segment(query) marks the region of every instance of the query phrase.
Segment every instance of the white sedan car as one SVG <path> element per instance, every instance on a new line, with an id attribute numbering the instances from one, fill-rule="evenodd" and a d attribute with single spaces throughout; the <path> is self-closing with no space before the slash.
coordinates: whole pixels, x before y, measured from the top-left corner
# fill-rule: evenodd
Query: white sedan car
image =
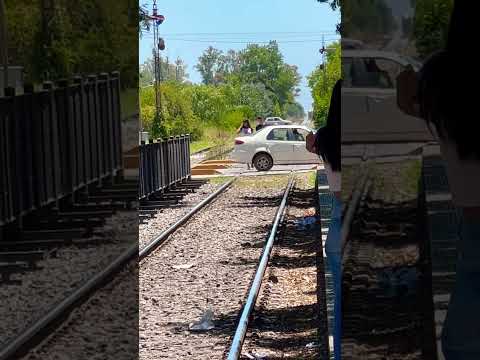
<path id="1" fill-rule="evenodd" d="M 269 171 L 274 165 L 297 164 L 315 164 L 320 162 L 319 157 L 315 154 L 308 152 L 306 148 L 306 144 L 305 140 L 308 133 L 313 132 L 305 126 L 297 125 L 278 125 L 274 126 L 266 127 L 251 135 L 237 137 L 235 140 L 235 146 L 231 155 L 231 159 L 240 163 L 251 164 L 259 171 Z"/>

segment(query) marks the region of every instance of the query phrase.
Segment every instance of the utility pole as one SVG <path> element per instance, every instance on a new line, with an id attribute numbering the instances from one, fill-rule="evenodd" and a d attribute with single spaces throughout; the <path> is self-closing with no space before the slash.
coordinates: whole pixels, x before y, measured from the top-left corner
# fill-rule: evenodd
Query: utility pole
<path id="1" fill-rule="evenodd" d="M 158 117 L 160 112 L 161 106 L 161 95 L 160 91 L 159 86 L 160 81 L 159 76 L 161 74 L 160 51 L 164 49 L 164 44 L 163 39 L 161 39 L 159 35 L 159 31 L 158 27 L 165 19 L 163 15 L 159 15 L 157 7 L 156 0 L 153 0 L 152 15 L 147 17 L 153 22 L 154 50 L 155 78 L 155 90 L 156 112 L 156 116 Z"/>
<path id="2" fill-rule="evenodd" d="M 4 87 L 8 87 L 9 83 L 9 79 L 8 56 L 8 41 L 6 21 L 6 11 L 5 7 L 4 0 L 0 0 L 0 51 L 1 61 L 3 65 L 3 73 Z"/>
<path id="3" fill-rule="evenodd" d="M 163 15 L 158 14 L 156 0 L 153 0 L 152 13 L 151 15 L 145 14 L 146 20 L 152 22 L 154 41 L 152 51 L 154 62 L 154 85 L 153 83 L 155 94 L 155 115 L 157 119 L 160 113 L 161 105 L 161 95 L 159 87 L 161 79 L 161 67 L 160 50 L 164 50 L 165 46 L 164 40 L 159 36 L 158 26 L 162 24 L 165 19 Z M 141 130 L 143 133 L 143 123 L 141 126 Z"/>
<path id="4" fill-rule="evenodd" d="M 327 80 L 326 73 L 326 58 L 325 53 L 326 55 L 325 40 L 324 35 L 322 35 L 322 60 L 323 66 L 324 84 L 324 89 L 325 93 L 327 90 L 327 86 L 326 81 Z"/>
<path id="5" fill-rule="evenodd" d="M 41 0 L 41 10 L 42 24 L 43 46 L 44 50 L 47 50 L 45 55 L 47 63 L 44 69 L 44 74 L 42 74 L 47 81 L 50 77 L 50 74 L 48 70 L 51 64 L 50 50 L 52 46 L 53 41 L 53 37 L 52 24 L 54 20 L 55 10 L 54 4 L 54 0 Z"/>

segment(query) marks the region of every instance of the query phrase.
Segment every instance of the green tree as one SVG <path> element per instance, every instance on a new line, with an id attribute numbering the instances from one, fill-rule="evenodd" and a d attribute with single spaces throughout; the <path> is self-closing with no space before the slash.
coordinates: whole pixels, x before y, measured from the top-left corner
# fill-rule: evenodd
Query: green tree
<path id="1" fill-rule="evenodd" d="M 286 109 L 286 113 L 287 117 L 295 118 L 298 119 L 304 118 L 305 114 L 304 108 L 303 107 L 300 103 L 296 102 L 295 103 L 291 103 L 287 104 Z"/>
<path id="2" fill-rule="evenodd" d="M 27 81 L 38 82 L 46 80 L 55 80 L 75 74 L 87 74 L 113 71 L 117 70 L 121 72 L 121 82 L 123 87 L 138 87 L 138 50 L 131 45 L 138 43 L 138 21 L 136 12 L 138 5 L 135 0 L 120 1 L 112 0 L 78 0 L 73 7 L 71 1 L 65 0 L 50 1 L 53 6 L 49 11 L 44 0 L 5 0 L 11 64 L 24 66 Z"/>
<path id="3" fill-rule="evenodd" d="M 190 133 L 195 141 L 201 134 L 201 130 L 198 119 L 193 112 L 191 100 L 184 93 L 186 85 L 176 82 L 165 82 L 160 88 L 161 100 L 160 113 L 158 117 L 155 116 L 155 92 L 153 87 L 143 88 L 140 91 L 140 101 L 142 121 L 146 128 L 150 133 L 153 138 L 166 137 L 173 135 Z"/>
<path id="4" fill-rule="evenodd" d="M 203 79 L 203 83 L 207 85 L 214 84 L 218 84 L 218 79 L 217 75 L 221 70 L 221 64 L 220 60 L 222 59 L 223 52 L 210 46 L 205 50 L 203 54 L 199 57 L 197 65 L 195 67 L 200 73 Z"/>
<path id="5" fill-rule="evenodd" d="M 453 0 L 417 0 L 416 5 L 414 21 L 414 37 L 418 53 L 422 57 L 426 57 L 436 51 L 445 47 L 447 39 L 450 17 L 453 10 Z"/>
<path id="6" fill-rule="evenodd" d="M 167 58 L 160 57 L 159 62 L 159 73 L 156 77 L 161 81 L 166 81 L 187 82 L 189 75 L 186 70 L 187 66 L 182 59 L 179 58 L 173 63 Z M 139 66 L 139 70 L 140 86 L 145 86 L 153 84 L 155 77 L 155 66 L 153 58 L 148 58 L 144 63 Z"/>
<path id="7" fill-rule="evenodd" d="M 339 41 L 329 46 L 327 49 L 326 63 L 318 66 L 308 78 L 308 82 L 309 86 L 312 90 L 312 96 L 314 100 L 313 114 L 315 125 L 319 127 L 325 124 L 329 108 L 331 95 L 334 85 L 341 77 L 341 47 Z"/>
<path id="8" fill-rule="evenodd" d="M 263 46 L 255 44 L 247 46 L 246 49 L 240 52 L 240 65 L 237 75 L 240 82 L 244 84 L 250 83 L 255 84 L 257 83 L 262 84 L 267 91 L 271 92 L 275 103 L 274 109 L 277 111 L 276 115 L 284 115 L 284 108 L 286 104 L 293 102 L 301 79 L 297 67 L 286 64 L 276 42 L 273 41 L 268 44 Z"/>
<path id="9" fill-rule="evenodd" d="M 384 41 L 384 35 L 393 32 L 397 26 L 391 10 L 384 0 L 375 0 L 361 1 L 343 0 L 339 2 L 335 2 L 336 6 L 340 5 L 341 11 L 342 21 L 340 25 L 340 31 L 342 36 L 349 37 L 369 42 L 378 41 Z"/>

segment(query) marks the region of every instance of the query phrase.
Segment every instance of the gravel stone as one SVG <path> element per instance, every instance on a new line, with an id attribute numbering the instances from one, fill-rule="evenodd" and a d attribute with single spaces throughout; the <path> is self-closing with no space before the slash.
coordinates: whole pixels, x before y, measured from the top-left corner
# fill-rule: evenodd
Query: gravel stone
<path id="1" fill-rule="evenodd" d="M 256 269 L 257 263 L 262 249 L 261 245 L 267 236 L 288 179 L 287 177 L 271 177 L 260 180 L 241 179 L 206 208 L 196 215 L 183 227 L 173 234 L 169 242 L 142 262 L 140 268 L 140 359 L 221 359 L 233 334 L 236 320 Z M 189 326 L 200 319 L 208 307 L 213 311 L 215 329 L 204 332 L 194 332 L 189 330 Z M 189 264 L 188 268 L 176 270 L 175 266 Z M 244 245 L 248 242 L 258 243 L 255 247 Z"/>
<path id="2" fill-rule="evenodd" d="M 96 230 L 102 232 L 105 237 L 99 243 L 81 247 L 73 246 L 63 246 L 59 248 L 55 257 L 50 257 L 37 263 L 41 269 L 21 274 L 12 274 L 12 280 L 22 280 L 21 285 L 1 285 L 0 290 L 0 296 L 2 303 L 0 310 L 0 346 L 3 346 L 14 338 L 35 321 L 41 317 L 56 303 L 62 300 L 88 279 L 102 269 L 133 243 L 137 242 L 138 220 L 137 210 L 128 212 L 118 212 L 106 220 L 105 228 Z"/>

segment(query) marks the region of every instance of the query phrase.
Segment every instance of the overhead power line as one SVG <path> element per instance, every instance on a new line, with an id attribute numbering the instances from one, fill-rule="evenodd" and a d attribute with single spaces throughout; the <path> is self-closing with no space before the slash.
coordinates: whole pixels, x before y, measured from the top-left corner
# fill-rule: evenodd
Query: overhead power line
<path id="1" fill-rule="evenodd" d="M 245 41 L 229 41 L 210 39 L 211 40 L 203 39 L 180 39 L 170 38 L 167 40 L 172 41 L 179 41 L 192 42 L 207 43 L 211 43 L 244 44 L 250 44 L 254 43 L 259 44 L 268 44 L 271 42 L 269 41 L 259 41 L 255 40 Z M 321 43 L 323 39 L 309 39 L 305 40 L 295 40 L 275 41 L 278 43 Z"/>
<path id="2" fill-rule="evenodd" d="M 263 39 L 226 39 L 222 38 L 218 39 L 198 38 L 183 38 L 169 37 L 168 40 L 171 41 L 197 42 L 200 43 L 214 43 L 237 44 L 250 44 L 254 43 L 259 44 L 268 44 L 272 41 L 279 43 L 316 43 L 321 42 L 324 40 L 328 41 L 332 41 L 339 40 L 340 37 L 329 36 L 329 37 L 318 38 L 310 39 L 312 38 L 302 39 L 293 39 L 295 40 L 287 39 L 271 39 L 267 40 Z M 145 38 L 151 38 L 149 35 Z"/>
<path id="3" fill-rule="evenodd" d="M 283 35 L 287 36 L 308 35 L 327 35 L 338 34 L 334 31 L 325 31 L 303 32 L 289 32 L 274 31 L 270 32 L 222 32 L 200 33 L 165 33 L 165 36 L 190 36 L 195 35 L 208 36 L 213 35 L 211 36 L 228 35 Z"/>

